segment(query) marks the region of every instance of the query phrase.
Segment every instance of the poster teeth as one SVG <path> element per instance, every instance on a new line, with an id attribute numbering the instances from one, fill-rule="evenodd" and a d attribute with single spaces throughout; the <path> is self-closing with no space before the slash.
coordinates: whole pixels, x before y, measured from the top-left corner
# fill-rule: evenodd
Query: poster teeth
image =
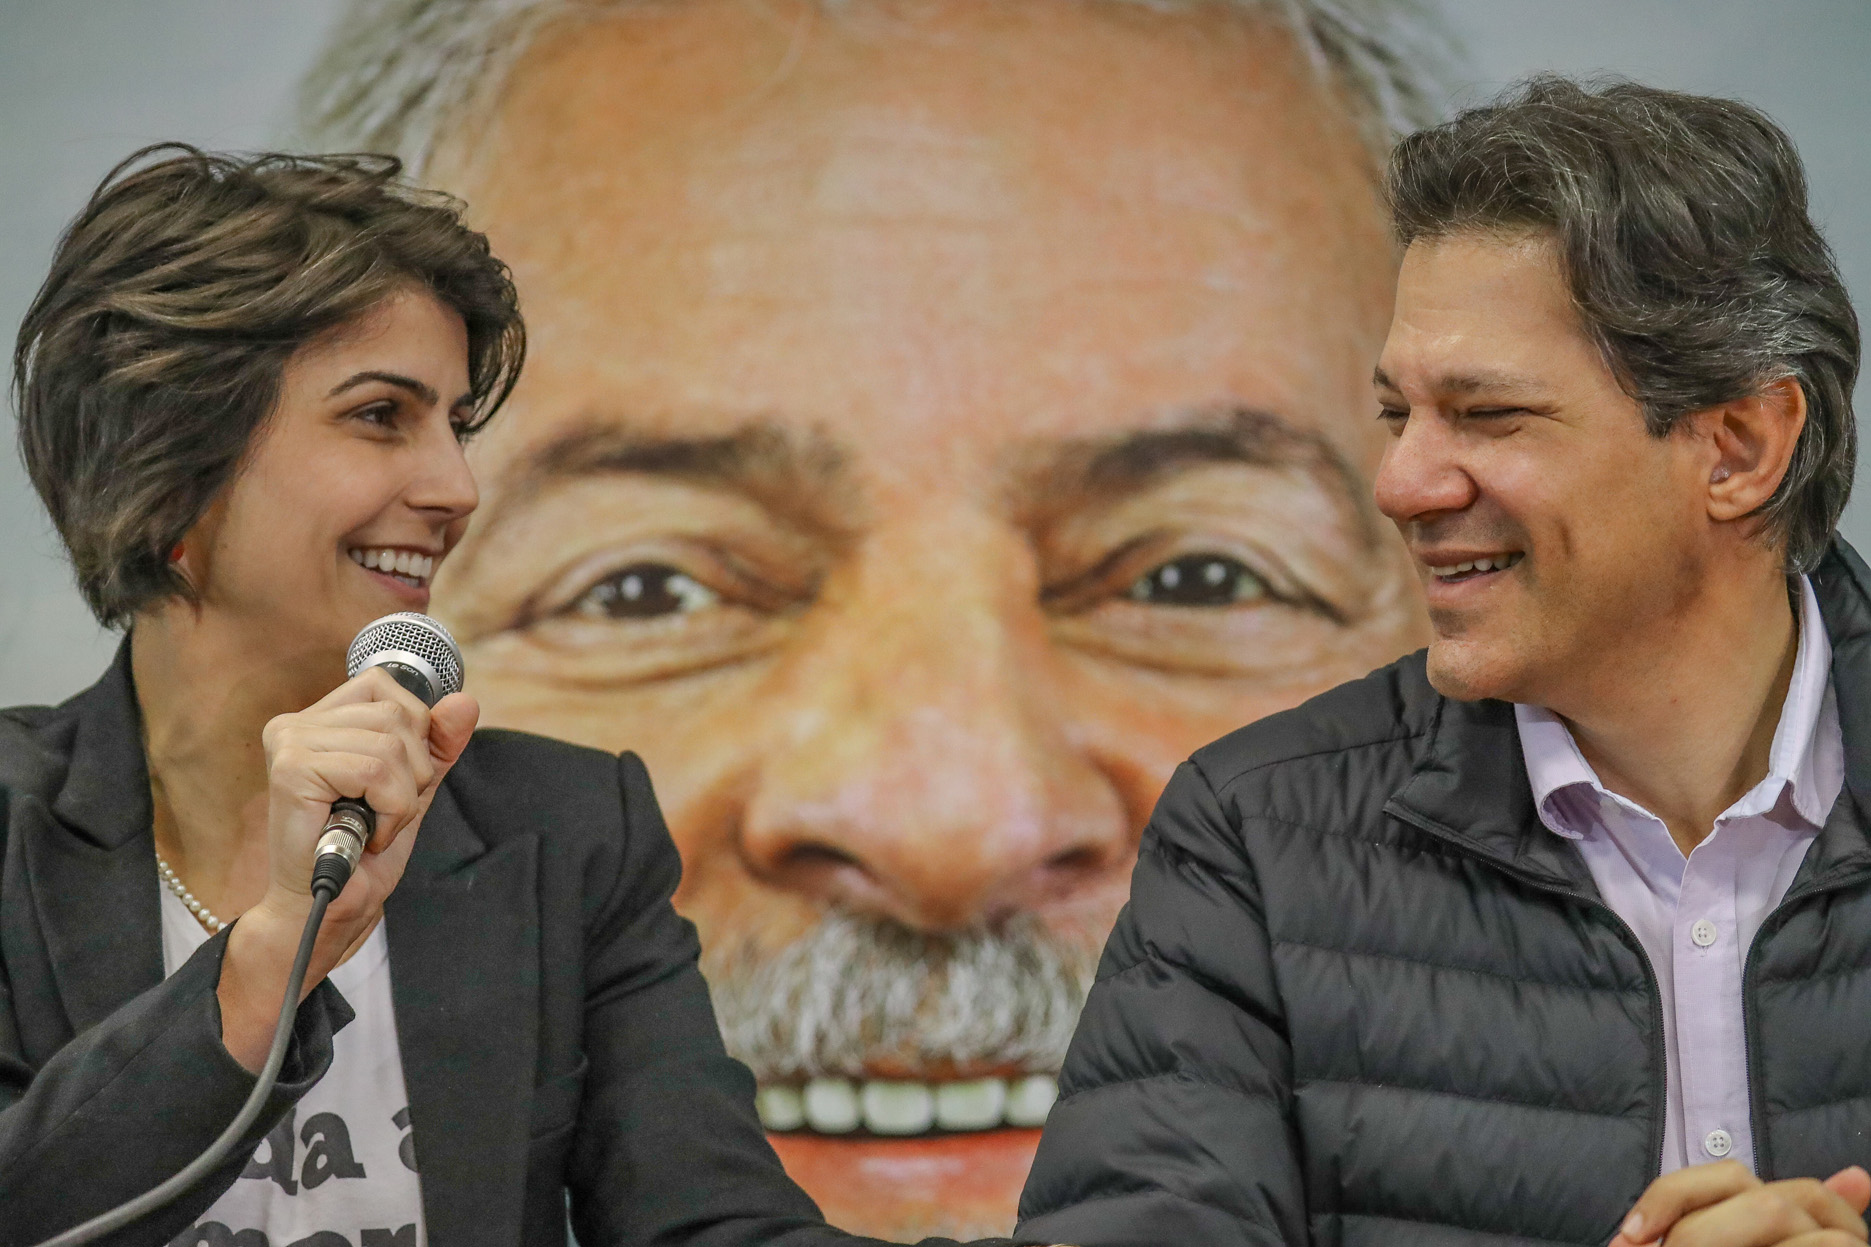
<path id="1" fill-rule="evenodd" d="M 760 1087 L 755 1102 L 764 1129 L 777 1133 L 801 1131 L 838 1135 L 862 1129 L 879 1136 L 907 1136 L 931 1132 L 975 1132 L 1006 1126 L 1036 1128 L 1043 1125 L 1058 1094 L 1056 1077 L 1046 1074 L 1033 1074 L 1012 1079 L 988 1078 L 936 1083 L 905 1080 L 854 1080 L 822 1076 L 800 1084 L 775 1083 Z"/>

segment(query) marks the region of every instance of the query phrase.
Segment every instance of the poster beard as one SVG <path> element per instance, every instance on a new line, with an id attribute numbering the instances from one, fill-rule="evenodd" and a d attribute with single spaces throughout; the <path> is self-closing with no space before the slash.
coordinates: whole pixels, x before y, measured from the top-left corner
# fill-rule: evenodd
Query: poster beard
<path id="1" fill-rule="evenodd" d="M 1014 917 L 1001 928 L 946 934 L 922 932 L 888 919 L 832 911 L 801 938 L 769 954 L 754 940 L 717 943 L 704 953 L 703 966 L 729 1053 L 750 1067 L 761 1086 L 761 1110 L 783 1155 L 810 1166 L 812 1133 L 849 1140 L 837 1162 L 858 1182 L 867 1167 L 891 1168 L 903 1136 L 923 1136 L 938 1151 L 944 1138 L 970 1140 L 969 1146 L 1027 1148 L 1056 1091 L 1055 1081 L 1100 954 L 1095 940 L 1059 937 L 1028 917 Z M 979 1238 L 1005 1232 L 1005 1215 L 984 1213 L 941 1199 L 940 1183 L 931 1183 L 927 1198 L 900 1200 L 889 1221 L 891 1233 Z M 945 1121 L 947 1102 L 957 1103 L 956 1120 Z"/>

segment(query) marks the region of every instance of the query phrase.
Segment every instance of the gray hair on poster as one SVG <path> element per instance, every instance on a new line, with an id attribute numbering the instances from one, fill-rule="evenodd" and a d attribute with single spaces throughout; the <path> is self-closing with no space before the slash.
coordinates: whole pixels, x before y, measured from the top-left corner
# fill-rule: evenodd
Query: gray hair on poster
<path id="1" fill-rule="evenodd" d="M 474 129 L 496 105 L 508 75 L 544 28 L 559 21 L 598 17 L 632 0 L 352 0 L 302 88 L 299 111 L 302 135 L 314 148 L 396 153 L 420 177 L 445 139 Z M 1379 160 L 1397 136 L 1437 122 L 1449 72 L 1458 57 L 1455 43 L 1431 0 L 1221 0 L 1231 7 L 1270 18 L 1291 32 L 1321 80 L 1344 91 L 1365 141 Z M 1106 0 L 1169 13 L 1210 4 L 1215 0 Z M 858 0 L 820 0 L 827 10 L 850 9 Z"/>

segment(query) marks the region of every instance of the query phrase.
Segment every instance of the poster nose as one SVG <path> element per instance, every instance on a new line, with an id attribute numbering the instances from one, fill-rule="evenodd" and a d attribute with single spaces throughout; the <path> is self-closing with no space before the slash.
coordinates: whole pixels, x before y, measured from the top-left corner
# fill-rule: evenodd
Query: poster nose
<path id="1" fill-rule="evenodd" d="M 922 930 L 952 930 L 998 921 L 1026 909 L 1067 899 L 1121 869 L 1130 838 L 1124 806 L 1113 781 L 1071 741 L 1068 702 L 1049 689 L 1043 654 L 1016 656 L 1004 635 L 985 645 L 955 644 L 956 629 L 925 619 L 914 637 L 900 637 L 868 661 L 833 641 L 846 660 L 839 676 L 804 681 L 788 716 L 795 730 L 765 758 L 742 825 L 740 850 L 754 875 L 823 903 L 890 917 Z"/>

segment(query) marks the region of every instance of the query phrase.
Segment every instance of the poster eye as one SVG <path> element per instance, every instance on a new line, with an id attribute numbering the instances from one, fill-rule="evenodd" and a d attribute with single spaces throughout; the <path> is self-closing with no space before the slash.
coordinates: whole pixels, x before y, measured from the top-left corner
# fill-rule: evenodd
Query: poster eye
<path id="1" fill-rule="evenodd" d="M 571 606 L 572 612 L 598 618 L 622 620 L 645 620 L 695 612 L 718 603 L 719 594 L 670 564 L 644 562 L 633 564 L 607 575 L 585 591 Z"/>
<path id="2" fill-rule="evenodd" d="M 1179 607 L 1223 607 L 1266 598 L 1268 594 L 1266 582 L 1239 560 L 1220 554 L 1198 553 L 1180 557 L 1158 565 L 1133 582 L 1126 594 L 1131 600 L 1151 605 Z"/>

